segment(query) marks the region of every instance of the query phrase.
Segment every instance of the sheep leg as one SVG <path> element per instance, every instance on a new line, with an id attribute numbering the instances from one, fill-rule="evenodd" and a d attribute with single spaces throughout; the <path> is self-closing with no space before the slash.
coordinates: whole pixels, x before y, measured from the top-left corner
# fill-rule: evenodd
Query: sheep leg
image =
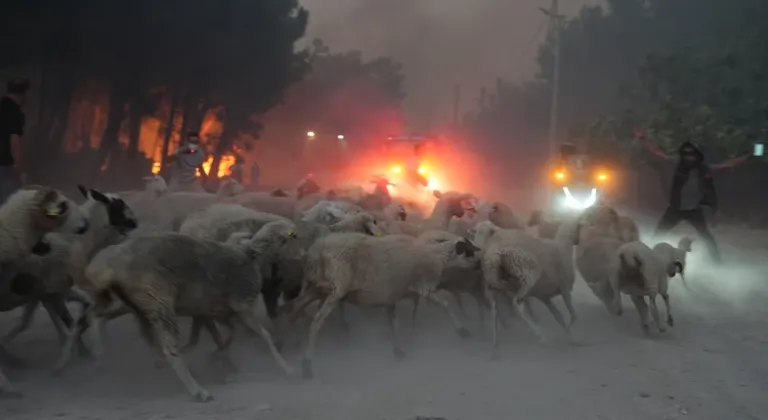
<path id="1" fill-rule="evenodd" d="M 637 310 L 640 317 L 641 325 L 642 329 L 645 334 L 650 334 L 648 307 L 646 302 L 643 296 L 630 296 Z"/>
<path id="2" fill-rule="evenodd" d="M 23 396 L 12 384 L 5 376 L 1 368 L 0 371 L 0 397 L 9 398 L 19 398 Z"/>
<path id="3" fill-rule="evenodd" d="M 570 291 L 565 291 L 561 293 L 561 295 L 563 300 L 570 317 L 570 321 L 568 325 L 568 329 L 572 328 L 578 318 L 572 300 L 572 296 Z"/>
<path id="4" fill-rule="evenodd" d="M 56 295 L 44 298 L 41 301 L 57 331 L 60 341 L 62 345 L 66 342 L 67 334 L 74 324 L 74 319 L 68 309 L 62 296 Z M 85 358 L 91 358 L 93 354 L 83 341 L 82 337 L 78 337 L 78 356 Z"/>
<path id="5" fill-rule="evenodd" d="M 570 327 L 565 322 L 564 318 L 562 314 L 559 310 L 554 304 L 550 298 L 540 298 L 539 300 L 544 304 L 553 316 L 558 324 L 564 329 L 566 335 L 570 337 Z M 530 307 L 530 302 L 526 303 L 526 307 Z"/>
<path id="6" fill-rule="evenodd" d="M 294 374 L 294 370 L 284 359 L 276 347 L 272 339 L 271 335 L 267 330 L 259 321 L 255 302 L 251 303 L 245 302 L 234 306 L 236 311 L 245 325 L 247 327 L 261 337 L 263 341 L 265 341 L 273 357 L 278 364 L 288 376 L 292 376 Z"/>
<path id="7" fill-rule="evenodd" d="M 208 322 L 208 318 L 200 316 L 192 316 L 192 324 L 190 328 L 189 341 L 181 348 L 181 352 L 185 353 L 191 351 L 198 345 L 202 329 L 204 325 Z"/>
<path id="8" fill-rule="evenodd" d="M 78 318 L 74 323 L 63 346 L 61 354 L 53 369 L 54 374 L 60 374 L 63 369 L 72 357 L 72 349 L 76 340 L 80 340 L 87 326 L 94 321 L 95 302 L 83 291 L 73 287 L 67 295 L 67 297 L 81 303 L 81 312 Z M 99 356 L 103 354 L 103 344 L 98 336 L 94 335 L 94 356 Z M 94 332 L 98 332 L 99 328 L 94 328 Z"/>
<path id="9" fill-rule="evenodd" d="M 341 299 L 341 296 L 329 295 L 323 302 L 320 308 L 315 314 L 311 323 L 309 335 L 302 362 L 302 369 L 304 378 L 309 379 L 313 377 L 312 361 L 317 337 L 323 324 L 334 308 Z"/>
<path id="10" fill-rule="evenodd" d="M 391 305 L 386 308 L 386 313 L 392 336 L 392 345 L 393 355 L 398 359 L 402 359 L 405 357 L 405 353 L 402 348 L 399 338 L 399 327 L 397 318 L 396 313 L 396 309 L 395 305 Z"/>
<path id="11" fill-rule="evenodd" d="M 75 321 L 67 309 L 63 299 L 45 298 L 40 300 L 41 301 L 49 316 L 49 317 L 55 328 L 60 342 L 62 344 L 66 341 L 67 333 Z"/>
<path id="12" fill-rule="evenodd" d="M 343 302 L 339 302 L 338 308 L 339 308 L 340 323 L 342 331 L 347 334 L 350 330 L 350 325 L 347 319 L 345 310 L 345 306 Z"/>
<path id="13" fill-rule="evenodd" d="M 617 316 L 621 316 L 623 313 L 623 309 L 621 300 L 621 296 L 618 270 L 611 270 L 611 272 L 609 275 L 609 285 L 612 290 L 613 294 L 613 313 Z"/>
<path id="14" fill-rule="evenodd" d="M 4 336 L 0 345 L 4 347 L 8 345 L 12 341 L 20 334 L 28 329 L 32 323 L 35 312 L 41 301 L 34 301 L 24 305 L 22 316 L 18 323 Z"/>
<path id="15" fill-rule="evenodd" d="M 662 333 L 666 331 L 666 328 L 662 322 L 661 323 L 660 315 L 656 300 L 656 294 L 651 294 L 648 298 L 650 305 L 650 311 L 654 321 L 658 329 Z"/>
<path id="16" fill-rule="evenodd" d="M 413 297 L 412 321 L 412 326 L 415 331 L 415 325 L 417 312 L 419 307 L 420 300 L 420 296 L 416 293 Z"/>
<path id="17" fill-rule="evenodd" d="M 498 320 L 497 295 L 490 287 L 486 286 L 484 289 L 484 294 L 490 305 L 491 319 L 491 337 L 492 345 L 490 359 L 494 360 L 498 359 L 499 355 L 498 326 Z"/>
<path id="18" fill-rule="evenodd" d="M 438 296 L 433 293 L 428 292 L 423 294 L 422 293 L 422 297 L 442 308 L 448 315 L 450 317 L 455 330 L 461 338 L 467 338 L 471 336 L 469 330 L 464 326 L 445 300 Z"/>
<path id="19" fill-rule="evenodd" d="M 528 316 L 527 312 L 524 307 L 525 306 L 530 304 L 525 301 L 525 298 L 520 296 L 520 292 L 513 294 L 513 307 L 518 316 L 522 318 L 537 337 L 542 343 L 546 342 L 546 339 L 537 323 L 532 318 Z"/>
<path id="20" fill-rule="evenodd" d="M 226 368 L 234 372 L 238 370 L 232 361 L 228 352 L 228 348 L 232 341 L 225 342 L 222 337 L 213 319 L 204 317 L 202 319 L 202 324 L 211 336 L 218 349 L 211 356 L 210 361 L 221 361 Z"/>
<path id="21" fill-rule="evenodd" d="M 199 402 L 207 402 L 212 400 L 213 398 L 208 391 L 201 387 L 191 374 L 186 364 L 179 355 L 178 346 L 178 328 L 170 314 L 147 314 L 148 319 L 153 328 L 154 334 L 158 341 L 163 356 L 194 399 Z"/>
<path id="22" fill-rule="evenodd" d="M 458 309 L 459 315 L 463 317 L 464 319 L 468 319 L 468 318 L 461 294 L 462 293 L 455 292 L 451 292 L 456 302 L 456 306 Z"/>
<path id="23" fill-rule="evenodd" d="M 674 320 L 671 312 L 669 294 L 667 293 L 661 293 L 661 295 L 664 301 L 666 309 L 667 315 L 667 325 L 671 327 L 675 326 L 674 325 Z"/>

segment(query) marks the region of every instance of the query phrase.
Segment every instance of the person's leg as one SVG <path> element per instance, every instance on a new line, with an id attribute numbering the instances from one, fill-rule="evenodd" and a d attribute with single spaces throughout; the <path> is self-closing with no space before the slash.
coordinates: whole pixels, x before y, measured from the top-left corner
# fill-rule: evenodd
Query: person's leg
<path id="1" fill-rule="evenodd" d="M 694 210 L 683 212 L 683 218 L 692 225 L 699 235 L 707 248 L 709 253 L 716 263 L 722 262 L 718 247 L 708 227 L 705 215 L 702 209 Z"/>
<path id="2" fill-rule="evenodd" d="M 16 172 L 13 167 L 0 167 L 0 205 L 5 202 L 8 197 L 21 187 L 21 185 Z"/>
<path id="3" fill-rule="evenodd" d="M 654 232 L 654 237 L 658 237 L 666 234 L 672 229 L 681 221 L 681 217 L 680 212 L 670 207 L 668 207 L 662 216 Z"/>

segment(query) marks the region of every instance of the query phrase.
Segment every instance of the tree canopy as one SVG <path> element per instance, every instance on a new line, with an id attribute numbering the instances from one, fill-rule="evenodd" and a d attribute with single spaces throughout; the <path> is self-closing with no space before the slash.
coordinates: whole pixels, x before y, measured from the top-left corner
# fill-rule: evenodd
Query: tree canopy
<path id="1" fill-rule="evenodd" d="M 264 113 L 279 102 L 285 89 L 307 71 L 307 52 L 295 52 L 294 43 L 304 35 L 308 14 L 295 0 L 256 0 L 190 1 L 172 0 L 157 2 L 144 0 L 78 1 L 24 0 L 5 7 L 0 18 L 0 45 L 3 50 L 0 65 L 8 74 L 37 75 L 31 78 L 38 108 L 32 140 L 58 151 L 72 109 L 78 100 L 97 100 L 83 97 L 94 85 L 107 91 L 108 99 L 106 125 L 99 143 L 102 161 L 119 150 L 118 138 L 123 123 L 131 121 L 129 151 L 138 152 L 141 118 L 163 112 L 168 126 L 176 127 L 177 116 L 182 119 L 181 127 L 197 129 L 204 115 L 211 109 L 217 109 L 225 129 L 214 150 L 220 155 L 240 132 L 258 133 L 259 127 L 252 117 Z"/>
<path id="2" fill-rule="evenodd" d="M 653 141 L 669 151 L 684 140 L 693 138 L 703 144 L 709 153 L 724 157 L 740 153 L 753 141 L 766 134 L 768 87 L 764 72 L 768 61 L 768 4 L 759 0 L 737 0 L 726 2 L 715 0 L 608 0 L 606 7 L 585 7 L 576 17 L 564 21 L 561 38 L 561 89 L 559 121 L 561 139 L 569 136 L 585 137 L 603 147 L 628 147 L 633 131 L 640 126 Z M 541 46 L 537 60 L 538 72 L 533 82 L 500 92 L 507 98 L 493 102 L 491 111 L 481 109 L 480 114 L 491 113 L 522 121 L 531 126 L 526 131 L 544 133 L 552 82 L 553 43 L 548 41 Z M 484 123 L 495 128 L 508 123 L 500 119 Z M 522 111 L 517 104 L 524 103 L 528 104 Z M 521 117 L 533 113 L 536 118 Z M 546 136 L 535 137 L 545 142 Z"/>

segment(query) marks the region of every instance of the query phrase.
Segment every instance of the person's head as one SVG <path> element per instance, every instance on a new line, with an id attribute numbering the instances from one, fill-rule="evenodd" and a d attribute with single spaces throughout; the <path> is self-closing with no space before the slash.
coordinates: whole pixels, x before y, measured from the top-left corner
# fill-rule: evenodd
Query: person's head
<path id="1" fill-rule="evenodd" d="M 13 78 L 7 82 L 6 89 L 7 95 L 13 98 L 21 104 L 24 104 L 26 100 L 26 96 L 31 86 L 29 80 L 25 78 Z"/>
<path id="2" fill-rule="evenodd" d="M 697 148 L 695 144 L 688 142 L 684 142 L 681 146 L 679 150 L 680 161 L 683 165 L 690 166 L 694 166 L 700 163 L 703 159 L 703 155 L 699 149 Z"/>
<path id="3" fill-rule="evenodd" d="M 200 137 L 199 133 L 195 132 L 188 132 L 187 135 L 187 144 L 191 150 L 195 150 L 200 147 Z"/>

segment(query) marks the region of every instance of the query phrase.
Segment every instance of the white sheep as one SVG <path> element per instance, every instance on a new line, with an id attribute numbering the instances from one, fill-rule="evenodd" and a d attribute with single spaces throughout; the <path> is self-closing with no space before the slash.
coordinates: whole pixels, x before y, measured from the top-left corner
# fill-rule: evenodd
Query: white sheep
<path id="1" fill-rule="evenodd" d="M 662 323 L 656 302 L 656 298 L 659 293 L 664 300 L 667 311 L 667 324 L 671 327 L 674 323 L 669 306 L 668 283 L 668 263 L 661 255 L 657 255 L 651 248 L 638 240 L 620 245 L 615 255 L 608 263 L 611 269 L 609 281 L 612 288 L 615 292 L 613 304 L 616 315 L 622 315 L 621 293 L 629 295 L 639 314 L 642 328 L 646 334 L 650 333 L 648 307 L 645 299 L 646 295 L 650 304 L 650 313 L 659 331 L 663 333 L 666 329 Z"/>
<path id="2" fill-rule="evenodd" d="M 87 200 L 78 207 L 87 216 L 90 227 L 82 236 L 63 233 L 48 233 L 45 238 L 51 249 L 43 256 L 31 255 L 16 265 L 18 275 L 13 278 L 12 293 L 0 294 L 0 311 L 7 311 L 24 305 L 24 312 L 20 323 L 5 335 L 1 345 L 8 345 L 17 336 L 28 328 L 31 324 L 34 313 L 40 303 L 44 305 L 60 336 L 61 342 L 65 340 L 65 330 L 69 329 L 73 321 L 64 303 L 64 299 L 73 283 L 73 279 L 82 278 L 85 266 L 90 258 L 102 248 L 122 240 L 125 234 L 137 227 L 137 221 L 131 210 L 121 198 L 111 194 L 104 194 L 96 190 L 89 190 L 82 186 L 77 187 Z"/>
<path id="3" fill-rule="evenodd" d="M 441 306 L 451 317 L 454 327 L 462 337 L 467 337 L 469 333 L 443 299 L 436 295 L 443 269 L 453 266 L 471 267 L 476 265 L 478 248 L 464 238 L 456 237 L 454 241 L 430 245 L 415 244 L 415 239 L 404 235 L 390 235 L 377 238 L 355 233 L 340 233 L 326 236 L 316 241 L 308 251 L 304 287 L 294 309 L 294 315 L 316 299 L 323 301 L 312 322 L 302 364 L 304 377 L 313 377 L 311 362 L 318 334 L 325 320 L 336 306 L 342 301 L 368 306 L 382 306 L 386 308 L 393 335 L 393 351 L 397 358 L 405 356 L 398 338 L 395 304 L 402 299 L 417 295 Z"/>
<path id="4" fill-rule="evenodd" d="M 688 288 L 685 276 L 685 270 L 686 266 L 687 254 L 691 252 L 691 245 L 693 240 L 687 237 L 680 238 L 677 248 L 665 242 L 658 243 L 653 248 L 654 252 L 662 258 L 667 264 L 667 273 L 670 278 L 674 277 L 678 273 L 682 280 L 684 287 Z"/>
<path id="5" fill-rule="evenodd" d="M 0 206 L 0 266 L 0 297 L 8 296 L 16 271 L 8 266 L 24 259 L 32 253 L 44 254 L 50 251 L 50 245 L 42 239 L 47 232 L 72 232 L 80 234 L 87 232 L 88 224 L 86 216 L 72 201 L 55 189 L 38 186 L 31 186 L 15 192 Z M 0 367 L 0 395 L 21 396 L 21 394 L 4 375 Z M 0 352 L 5 353 L 1 345 Z"/>
<path id="6" fill-rule="evenodd" d="M 86 268 L 86 277 L 96 290 L 117 296 L 134 314 L 139 322 L 142 334 L 147 343 L 160 349 L 164 357 L 174 370 L 192 396 L 199 401 L 212 400 L 210 393 L 198 384 L 179 355 L 177 316 L 198 316 L 216 319 L 237 317 L 266 342 L 274 359 L 287 374 L 292 374 L 293 370 L 276 349 L 269 333 L 258 320 L 258 299 L 262 286 L 260 265 L 271 263 L 281 246 L 294 236 L 294 225 L 282 222 L 269 222 L 244 245 L 201 240 L 175 233 L 162 233 L 132 238 L 99 253 Z M 64 353 L 56 367 L 62 368 L 71 355 Z M 69 339 L 82 332 L 82 322 L 78 322 Z M 86 308 L 85 318 L 90 319 L 97 308 Z"/>
<path id="7" fill-rule="evenodd" d="M 524 308 L 517 303 L 528 297 L 536 298 L 544 304 L 556 320 L 563 328 L 570 340 L 570 331 L 577 318 L 572 302 L 572 290 L 575 280 L 575 270 L 573 262 L 573 247 L 577 242 L 581 220 L 575 217 L 562 223 L 555 238 L 551 240 L 534 237 L 520 230 L 504 230 L 487 221 L 479 224 L 473 229 L 475 243 L 485 250 L 483 257 L 483 281 L 492 289 L 502 284 L 515 295 L 514 308 L 528 324 L 540 340 L 546 340 L 529 307 Z M 503 278 L 504 273 L 511 272 L 507 265 L 518 262 L 524 266 L 513 269 L 525 275 L 525 279 L 514 278 L 521 283 L 499 283 Z M 562 315 L 551 300 L 557 296 L 561 296 L 570 316 L 570 322 L 566 324 Z M 493 250 L 497 248 L 503 248 L 505 253 L 510 254 L 509 261 L 503 261 L 502 253 Z M 532 256 L 536 264 L 531 266 L 528 256 Z M 521 309 L 526 309 L 526 313 L 522 313 Z"/>

